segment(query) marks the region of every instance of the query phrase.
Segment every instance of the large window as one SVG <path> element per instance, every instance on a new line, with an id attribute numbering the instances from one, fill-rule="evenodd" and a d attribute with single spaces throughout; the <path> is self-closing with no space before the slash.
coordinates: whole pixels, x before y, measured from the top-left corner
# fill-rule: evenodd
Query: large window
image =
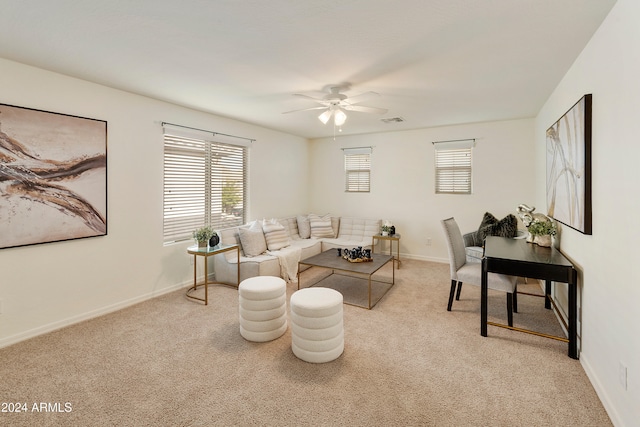
<path id="1" fill-rule="evenodd" d="M 372 151 L 371 147 L 364 147 L 360 148 L 347 148 L 343 149 L 344 153 L 345 171 L 345 192 L 370 192 L 370 186 L 371 154 Z"/>
<path id="2" fill-rule="evenodd" d="M 245 220 L 244 210 L 246 199 L 248 146 L 230 143 L 218 142 L 224 138 L 213 133 L 187 131 L 164 125 L 164 194 L 163 215 L 164 221 L 163 232 L 165 244 L 192 239 L 192 231 L 207 224 L 217 229 L 243 224 Z"/>
<path id="3" fill-rule="evenodd" d="M 471 194 L 472 190 L 472 149 L 476 141 L 471 139 L 465 140 L 434 142 L 435 152 L 435 190 L 436 194 Z"/>

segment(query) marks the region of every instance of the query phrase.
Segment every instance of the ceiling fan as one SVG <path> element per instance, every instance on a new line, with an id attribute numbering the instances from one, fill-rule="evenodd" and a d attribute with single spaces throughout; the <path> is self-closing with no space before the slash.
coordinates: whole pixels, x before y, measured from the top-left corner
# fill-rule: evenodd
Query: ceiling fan
<path id="1" fill-rule="evenodd" d="M 351 97 L 342 93 L 351 87 L 347 84 L 341 85 L 330 85 L 324 88 L 328 93 L 321 98 L 317 98 L 303 94 L 293 94 L 297 96 L 309 99 L 320 104 L 319 106 L 284 112 L 283 114 L 313 110 L 325 110 L 318 117 L 321 122 L 326 125 L 333 116 L 335 126 L 341 127 L 347 119 L 346 111 L 352 111 L 368 113 L 383 114 L 387 112 L 387 109 L 365 106 L 358 104 L 363 100 L 375 96 L 380 96 L 375 92 L 367 92 Z"/>

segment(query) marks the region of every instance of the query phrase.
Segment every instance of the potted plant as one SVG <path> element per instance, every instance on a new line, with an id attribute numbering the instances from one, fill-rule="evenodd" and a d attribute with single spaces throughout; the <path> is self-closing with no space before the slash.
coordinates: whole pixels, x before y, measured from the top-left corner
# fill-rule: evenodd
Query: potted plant
<path id="1" fill-rule="evenodd" d="M 205 226 L 193 231 L 193 238 L 197 241 L 198 247 L 207 247 L 209 241 L 214 234 L 216 234 L 214 230 L 209 226 Z"/>
<path id="2" fill-rule="evenodd" d="M 382 231 L 382 235 L 385 236 L 389 235 L 389 233 L 391 230 L 391 226 L 384 224 L 386 225 L 382 225 L 381 229 Z"/>
<path id="3" fill-rule="evenodd" d="M 541 246 L 550 247 L 551 245 L 551 236 L 555 236 L 557 232 L 557 224 L 550 220 L 545 220 L 535 219 L 528 225 L 528 232 L 531 234 L 527 240 L 529 242 L 535 243 Z"/>

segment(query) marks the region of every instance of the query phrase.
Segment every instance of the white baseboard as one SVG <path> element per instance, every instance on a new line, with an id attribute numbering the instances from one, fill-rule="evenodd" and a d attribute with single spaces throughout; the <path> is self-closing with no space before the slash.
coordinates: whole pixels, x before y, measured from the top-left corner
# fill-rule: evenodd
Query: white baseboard
<path id="1" fill-rule="evenodd" d="M 431 257 L 419 255 L 414 255 L 406 253 L 400 253 L 400 260 L 406 259 L 410 259 L 422 261 L 427 261 L 431 262 L 444 263 L 448 264 L 449 263 L 449 259 L 447 258 Z"/>
<path id="2" fill-rule="evenodd" d="M 587 355 L 581 352 L 579 360 L 589 380 L 597 394 L 614 426 L 624 426 L 624 425 L 617 412 L 614 405 L 608 395 L 592 368 Z"/>
<path id="3" fill-rule="evenodd" d="M 120 310 L 125 308 L 160 296 L 180 289 L 188 286 L 192 286 L 193 282 L 189 281 L 160 290 L 150 292 L 146 294 L 108 306 L 84 313 L 51 323 L 17 334 L 0 339 L 0 348 L 6 347 L 31 338 L 41 335 L 94 318 Z"/>

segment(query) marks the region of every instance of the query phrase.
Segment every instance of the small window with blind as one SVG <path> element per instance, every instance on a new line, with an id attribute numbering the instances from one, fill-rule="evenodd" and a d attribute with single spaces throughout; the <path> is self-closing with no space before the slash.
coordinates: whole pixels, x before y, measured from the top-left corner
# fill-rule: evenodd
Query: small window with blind
<path id="1" fill-rule="evenodd" d="M 435 152 L 435 190 L 436 194 L 471 194 L 472 190 L 472 149 L 475 144 L 475 139 L 468 140 L 458 140 L 452 141 L 434 142 Z"/>
<path id="2" fill-rule="evenodd" d="M 248 145 L 241 142 L 237 145 L 234 137 L 229 138 L 215 133 L 195 130 L 164 124 L 164 164 L 163 233 L 165 244 L 193 239 L 192 232 L 198 228 L 208 225 L 215 229 L 219 229 L 243 224 L 245 220 L 244 212 L 246 199 L 248 156 Z"/>
<path id="3" fill-rule="evenodd" d="M 344 148 L 345 180 L 345 192 L 370 192 L 370 181 L 371 157 L 372 147 L 363 147 L 361 148 Z"/>

